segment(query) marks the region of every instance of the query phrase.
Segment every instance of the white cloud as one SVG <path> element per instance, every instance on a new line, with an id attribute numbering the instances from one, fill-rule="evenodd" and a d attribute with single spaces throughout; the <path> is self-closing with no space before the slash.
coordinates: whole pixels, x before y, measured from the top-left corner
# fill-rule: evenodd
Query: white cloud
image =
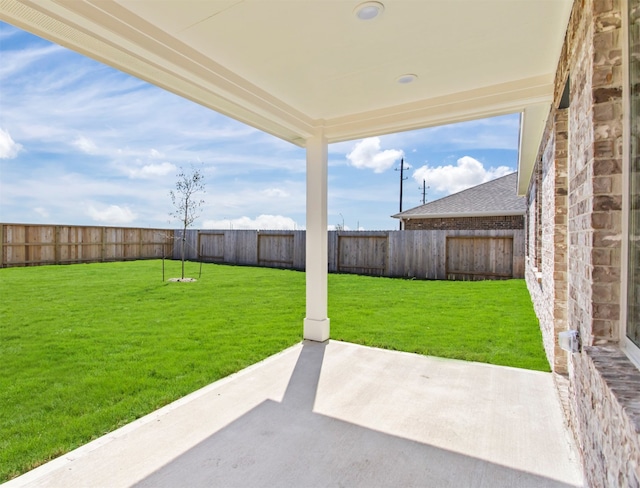
<path id="1" fill-rule="evenodd" d="M 3 50 L 2 61 L 0 65 L 0 79 L 16 75 L 27 68 L 31 65 L 39 62 L 43 59 L 50 58 L 53 54 L 65 52 L 63 47 L 53 44 L 52 45 L 35 48 L 25 48 L 17 50 Z M 6 38 L 3 34 L 2 38 Z"/>
<path id="2" fill-rule="evenodd" d="M 350 165 L 360 169 L 373 169 L 375 173 L 381 173 L 393 166 L 404 154 L 403 150 L 391 149 L 381 151 L 380 138 L 376 137 L 364 139 L 358 142 L 346 156 L 349 161 Z"/>
<path id="3" fill-rule="evenodd" d="M 50 214 L 49 213 L 45 208 L 41 207 L 35 207 L 33 210 L 38 214 L 43 217 L 46 218 L 48 218 Z"/>
<path id="4" fill-rule="evenodd" d="M 168 162 L 164 162 L 159 164 L 149 164 L 145 165 L 140 168 L 127 168 L 126 171 L 130 178 L 151 178 L 160 176 L 164 176 L 168 174 L 177 170 L 177 167 L 173 164 Z"/>
<path id="5" fill-rule="evenodd" d="M 164 154 L 155 149 L 151 149 L 150 152 L 150 157 L 156 159 L 160 159 L 164 157 Z"/>
<path id="6" fill-rule="evenodd" d="M 269 188 L 267 189 L 262 191 L 261 193 L 265 196 L 269 198 L 285 198 L 289 196 L 289 193 L 281 189 L 277 188 Z"/>
<path id="7" fill-rule="evenodd" d="M 9 133 L 0 128 L 0 159 L 12 159 L 16 157 L 21 149 L 22 149 L 22 145 L 14 142 Z"/>
<path id="8" fill-rule="evenodd" d="M 234 219 L 212 220 L 203 221 L 202 228 L 207 229 L 243 229 L 248 230 L 253 229 L 276 230 L 299 230 L 302 228 L 291 218 L 279 215 L 260 215 L 254 219 L 245 216 Z"/>
<path id="9" fill-rule="evenodd" d="M 107 224 L 125 224 L 130 223 L 136 219 L 136 215 L 126 206 L 122 207 L 117 205 L 111 205 L 101 210 L 96 209 L 92 204 L 87 210 L 87 214 L 94 220 L 99 222 L 103 222 Z"/>
<path id="10" fill-rule="evenodd" d="M 75 139 L 72 143 L 75 147 L 88 154 L 96 154 L 98 149 L 93 141 L 83 136 L 79 136 L 79 137 Z"/>
<path id="11" fill-rule="evenodd" d="M 483 149 L 500 149 L 517 151 L 519 138 L 519 114 L 511 114 L 502 116 L 480 119 L 452 124 L 386 135 L 381 137 L 382 144 L 399 147 L 416 146 L 425 146 L 448 150 Z"/>
<path id="12" fill-rule="evenodd" d="M 420 185 L 424 179 L 431 189 L 448 194 L 455 193 L 476 185 L 486 182 L 513 172 L 513 169 L 503 166 L 485 169 L 482 163 L 469 156 L 465 156 L 457 160 L 457 166 L 448 165 L 433 167 L 425 165 L 415 170 L 413 177 Z"/>

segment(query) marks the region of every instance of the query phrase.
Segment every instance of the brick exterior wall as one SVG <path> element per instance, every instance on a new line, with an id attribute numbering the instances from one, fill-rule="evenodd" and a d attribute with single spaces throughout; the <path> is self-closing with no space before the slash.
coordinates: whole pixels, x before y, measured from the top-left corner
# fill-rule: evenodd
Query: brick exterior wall
<path id="1" fill-rule="evenodd" d="M 528 238 L 537 240 L 528 243 L 527 282 L 541 324 L 546 352 L 556 372 L 568 374 L 569 394 L 569 423 L 577 439 L 583 459 L 587 485 L 593 487 L 640 487 L 640 372 L 620 350 L 621 323 L 620 318 L 622 233 L 622 164 L 622 132 L 624 108 L 622 102 L 622 16 L 620 0 L 575 0 L 556 76 L 554 108 L 558 106 L 566 81 L 570 78 L 570 105 L 567 111 L 552 108 L 528 196 Z M 581 353 L 571 354 L 557 350 L 556 334 L 564 328 L 578 329 L 583 347 Z M 559 359 L 562 354 L 567 358 L 566 363 Z"/>
<path id="2" fill-rule="evenodd" d="M 586 347 L 581 355 L 575 355 L 574 364 L 575 370 L 580 372 L 581 380 L 575 382 L 575 396 L 581 399 L 577 412 L 577 423 L 580 427 L 581 448 L 585 465 L 585 472 L 589 487 L 623 487 L 636 488 L 640 487 L 640 468 L 639 464 L 640 442 L 640 408 L 634 398 L 638 396 L 638 385 L 640 385 L 640 371 L 632 365 L 618 347 L 610 346 Z"/>
<path id="3" fill-rule="evenodd" d="M 524 215 L 518 215 L 516 216 L 497 216 L 475 217 L 439 218 L 420 218 L 404 220 L 404 230 L 511 230 L 524 229 Z"/>
<path id="4" fill-rule="evenodd" d="M 530 229 L 530 238 L 536 241 L 530 250 L 529 263 L 527 270 L 527 276 L 534 306 L 543 334 L 543 343 L 548 360 L 554 372 L 561 374 L 567 374 L 567 356 L 559 347 L 557 338 L 560 331 L 567 330 L 567 189 L 568 183 L 567 174 L 568 115 L 567 110 L 559 110 L 549 119 L 543 139 L 546 144 L 542 151 L 542 156 L 534 170 L 535 179 L 531 182 L 529 191 L 537 195 L 530 209 L 529 216 L 530 222 L 537 224 Z"/>

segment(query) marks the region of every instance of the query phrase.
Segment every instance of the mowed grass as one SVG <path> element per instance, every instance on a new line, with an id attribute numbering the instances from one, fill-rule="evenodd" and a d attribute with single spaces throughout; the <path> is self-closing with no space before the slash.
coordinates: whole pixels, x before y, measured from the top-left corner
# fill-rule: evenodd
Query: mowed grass
<path id="1" fill-rule="evenodd" d="M 146 414 L 209 383 L 237 371 L 300 341 L 304 314 L 304 272 L 204 264 L 201 279 L 194 283 L 163 283 L 160 260 L 138 262 L 0 269 L 0 482 L 24 472 Z M 333 338 L 374 346 L 548 371 L 536 319 L 523 280 L 472 283 L 411 281 L 344 275 L 329 275 L 329 311 Z M 166 277 L 179 276 L 179 262 L 166 262 Z M 187 262 L 187 276 L 198 276 L 199 264 Z"/>
<path id="2" fill-rule="evenodd" d="M 330 275 L 329 279 L 331 334 L 333 339 L 395 350 L 544 371 L 551 371 L 543 349 L 541 333 L 524 280 L 462 282 L 405 280 L 344 275 Z"/>

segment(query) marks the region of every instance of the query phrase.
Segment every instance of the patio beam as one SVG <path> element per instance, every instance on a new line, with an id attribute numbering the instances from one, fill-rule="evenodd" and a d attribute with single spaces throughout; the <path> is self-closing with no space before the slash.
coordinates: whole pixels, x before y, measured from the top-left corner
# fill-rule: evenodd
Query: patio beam
<path id="1" fill-rule="evenodd" d="M 303 335 L 305 339 L 321 342 L 328 340 L 330 335 L 330 324 L 327 312 L 328 235 L 327 228 L 327 186 L 328 144 L 324 132 L 320 131 L 306 141 L 306 302 L 306 314 Z"/>

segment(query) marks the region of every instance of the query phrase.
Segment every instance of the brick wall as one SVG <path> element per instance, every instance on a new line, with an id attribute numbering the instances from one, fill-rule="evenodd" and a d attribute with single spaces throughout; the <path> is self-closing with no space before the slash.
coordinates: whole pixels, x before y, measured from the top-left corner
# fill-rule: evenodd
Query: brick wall
<path id="1" fill-rule="evenodd" d="M 548 121 L 543 140 L 542 156 L 534 169 L 535 177 L 530 184 L 530 193 L 537 194 L 529 215 L 534 224 L 530 230 L 531 239 L 535 241 L 532 245 L 527 274 L 527 278 L 532 299 L 542 332 L 544 348 L 549 362 L 554 372 L 560 374 L 567 374 L 567 355 L 559 347 L 557 338 L 560 331 L 567 330 L 567 197 L 567 161 L 568 117 L 567 110 L 559 110 Z"/>
<path id="2" fill-rule="evenodd" d="M 562 370 L 556 359 L 562 353 L 549 338 L 565 327 L 579 331 L 583 347 L 580 353 L 567 355 L 566 369 L 569 381 L 569 421 L 580 446 L 588 486 L 640 486 L 640 373 L 619 347 L 621 295 L 622 191 L 622 154 L 622 126 L 624 110 L 622 102 L 622 32 L 620 0 L 575 0 L 555 80 L 555 101 L 540 150 L 539 161 L 530 187 L 528 217 L 535 220 L 528 231 L 530 256 L 526 277 L 545 338 L 545 348 L 556 369 Z M 570 79 L 570 105 L 566 112 L 557 109 L 567 79 Z"/>
<path id="3" fill-rule="evenodd" d="M 474 217 L 440 218 L 426 218 L 405 220 L 404 226 L 404 230 L 501 230 L 524 229 L 524 215 L 518 215 L 516 216 L 496 216 Z"/>
<path id="4" fill-rule="evenodd" d="M 535 268 L 536 272 L 538 269 L 538 251 L 537 247 L 539 244 L 537 229 L 539 222 L 537 209 L 539 205 L 537 197 L 537 180 L 536 175 L 539 169 L 537 164 L 534 169 L 528 192 L 528 206 L 526 216 L 526 233 L 527 239 L 526 248 L 527 258 L 531 268 Z"/>
<path id="5" fill-rule="evenodd" d="M 575 355 L 574 367 L 579 376 L 574 383 L 575 396 L 581 400 L 577 412 L 577 423 L 580 427 L 580 437 L 586 477 L 589 487 L 640 487 L 640 407 L 637 403 L 638 389 L 640 382 L 640 372 L 617 347 L 612 346 L 586 347 L 582 354 Z"/>

